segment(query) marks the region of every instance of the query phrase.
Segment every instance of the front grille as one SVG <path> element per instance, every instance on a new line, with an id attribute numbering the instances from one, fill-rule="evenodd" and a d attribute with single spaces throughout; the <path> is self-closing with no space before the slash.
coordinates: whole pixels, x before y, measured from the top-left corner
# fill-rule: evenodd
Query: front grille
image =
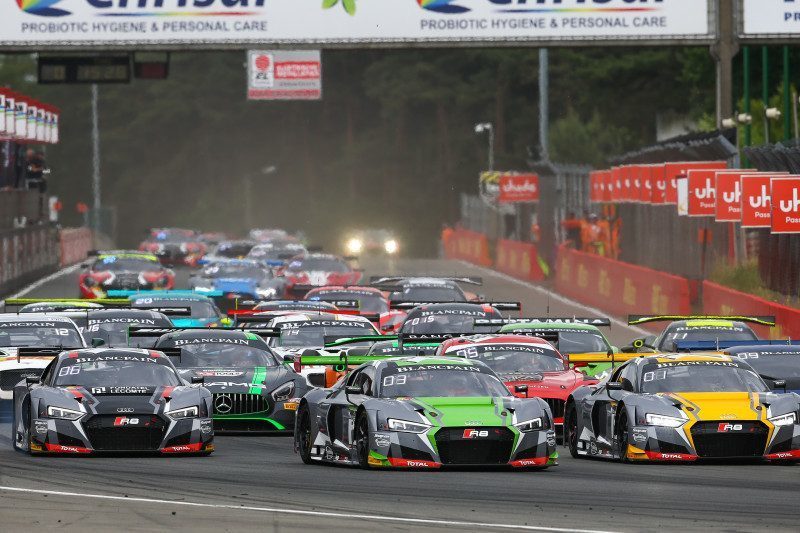
<path id="1" fill-rule="evenodd" d="M 139 278 L 138 274 L 117 274 L 116 277 L 110 285 L 109 288 L 121 290 L 132 289 L 139 289 L 140 287 Z"/>
<path id="2" fill-rule="evenodd" d="M 762 457 L 765 451 L 767 435 L 767 428 L 762 422 L 715 421 L 699 423 L 693 426 L 691 431 L 698 456 L 702 458 L 733 458 Z M 722 427 L 727 427 L 728 431 L 723 431 Z"/>
<path id="3" fill-rule="evenodd" d="M 551 410 L 552 414 L 554 418 L 563 418 L 565 411 L 565 400 L 552 398 L 542 398 L 547 403 Z"/>
<path id="4" fill-rule="evenodd" d="M 213 414 L 218 415 L 235 415 L 261 413 L 268 411 L 269 405 L 266 399 L 259 394 L 235 393 L 221 393 L 213 395 Z"/>
<path id="5" fill-rule="evenodd" d="M 29 376 L 35 376 L 37 377 L 41 375 L 42 371 L 41 369 L 32 369 L 17 369 L 0 372 L 0 390 L 7 391 L 12 391 L 15 385 Z"/>
<path id="6" fill-rule="evenodd" d="M 505 464 L 509 461 L 514 438 L 513 433 L 506 428 L 487 428 L 483 427 L 475 428 L 447 428 L 439 430 L 435 437 L 441 460 L 443 464 L 461 465 L 480 465 Z M 488 436 L 475 438 L 464 438 L 465 431 L 474 429 L 481 431 L 488 431 Z"/>
<path id="7" fill-rule="evenodd" d="M 84 427 L 92 448 L 98 451 L 157 451 L 165 435 L 166 429 L 166 424 L 160 417 L 147 414 L 126 416 L 131 419 L 138 418 L 143 425 L 114 427 L 114 420 L 120 417 L 113 415 L 95 415 L 83 423 Z"/>

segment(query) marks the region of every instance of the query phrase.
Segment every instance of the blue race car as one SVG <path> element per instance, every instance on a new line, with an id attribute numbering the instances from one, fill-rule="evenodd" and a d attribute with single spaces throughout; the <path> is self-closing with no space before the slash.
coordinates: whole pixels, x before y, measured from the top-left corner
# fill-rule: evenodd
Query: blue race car
<path id="1" fill-rule="evenodd" d="M 192 291 L 171 290 L 169 291 L 145 291 L 141 292 L 127 291 L 110 291 L 117 298 L 128 298 L 132 308 L 175 307 L 181 308 L 188 307 L 191 314 L 187 317 L 172 317 L 172 321 L 175 327 L 183 328 L 192 327 L 229 327 L 233 322 L 218 308 L 211 296 L 223 295 L 220 293 L 199 294 Z"/>
<path id="2" fill-rule="evenodd" d="M 286 292 L 286 281 L 282 278 L 275 277 L 270 269 L 265 267 L 262 262 L 251 260 L 218 260 L 205 265 L 200 271 L 192 276 L 189 281 L 190 287 L 196 292 L 222 294 L 214 297 L 218 305 L 224 309 L 236 307 L 236 302 L 243 300 L 267 300 L 283 298 Z"/>

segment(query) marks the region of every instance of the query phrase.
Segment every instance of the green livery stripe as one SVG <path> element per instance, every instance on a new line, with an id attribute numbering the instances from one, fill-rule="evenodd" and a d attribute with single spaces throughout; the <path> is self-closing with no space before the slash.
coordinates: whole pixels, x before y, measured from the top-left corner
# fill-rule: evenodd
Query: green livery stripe
<path id="1" fill-rule="evenodd" d="M 286 430 L 286 427 L 279 422 L 270 418 L 266 417 L 255 416 L 249 415 L 213 415 L 212 419 L 219 420 L 256 420 L 265 422 L 269 423 L 274 426 L 275 430 Z"/>
<path id="2" fill-rule="evenodd" d="M 261 386 L 263 385 L 266 378 L 266 367 L 255 367 L 255 373 L 253 379 L 251 383 L 252 385 L 249 391 L 250 394 L 254 394 L 258 395 L 261 394 Z"/>

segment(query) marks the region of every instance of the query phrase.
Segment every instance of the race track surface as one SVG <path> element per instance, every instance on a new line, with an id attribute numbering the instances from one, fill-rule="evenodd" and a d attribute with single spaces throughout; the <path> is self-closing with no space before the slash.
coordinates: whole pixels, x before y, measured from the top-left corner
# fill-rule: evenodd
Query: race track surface
<path id="1" fill-rule="evenodd" d="M 91 531 L 127 530 L 268 531 L 404 531 L 415 530 L 650 531 L 656 530 L 797 531 L 800 518 L 800 468 L 759 464 L 633 465 L 571 459 L 563 447 L 559 466 L 540 472 L 465 470 L 433 472 L 385 471 L 368 472 L 349 468 L 304 465 L 292 451 L 290 437 L 217 437 L 217 451 L 209 458 L 114 457 L 86 458 L 29 457 L 13 451 L 10 442 L 10 411 L 7 402 L 0 402 L 0 530 L 10 531 L 40 528 Z M 394 264 L 376 260 L 365 262 L 367 275 L 401 272 L 483 275 L 485 285 L 480 291 L 495 301 L 522 300 L 525 315 L 545 314 L 549 299 L 551 314 L 588 315 L 586 310 L 536 291 L 533 287 L 454 262 L 401 260 Z M 76 273 L 45 283 L 28 295 L 41 297 L 76 296 Z M 638 333 L 616 324 L 611 331 L 612 342 L 623 344 Z"/>

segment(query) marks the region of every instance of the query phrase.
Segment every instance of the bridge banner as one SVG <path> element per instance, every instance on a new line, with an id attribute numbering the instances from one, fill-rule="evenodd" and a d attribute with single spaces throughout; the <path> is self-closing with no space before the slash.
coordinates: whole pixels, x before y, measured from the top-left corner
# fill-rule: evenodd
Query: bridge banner
<path id="1" fill-rule="evenodd" d="M 6 2 L 0 10 L 0 46 L 21 49 L 63 48 L 72 45 L 89 49 L 107 45 L 131 46 L 147 44 L 177 46 L 184 44 L 228 45 L 243 44 L 308 44 L 351 45 L 358 43 L 389 46 L 404 42 L 441 42 L 456 45 L 460 42 L 557 42 L 636 41 L 711 42 L 713 33 L 708 1 L 691 0 L 432 0 L 18 0 Z"/>

